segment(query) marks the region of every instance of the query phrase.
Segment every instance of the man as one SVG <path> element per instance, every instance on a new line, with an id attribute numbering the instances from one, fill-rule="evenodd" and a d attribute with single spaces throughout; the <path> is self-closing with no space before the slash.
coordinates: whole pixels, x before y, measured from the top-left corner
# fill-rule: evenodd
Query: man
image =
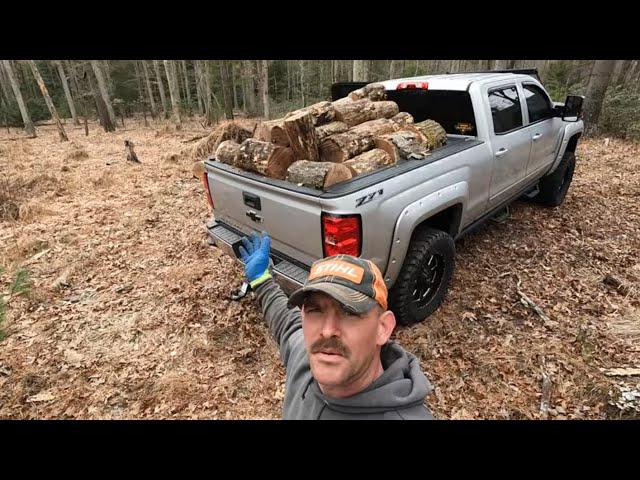
<path id="1" fill-rule="evenodd" d="M 396 324 L 395 315 L 387 309 L 387 290 L 380 271 L 373 262 L 346 255 L 339 255 L 322 259 L 313 263 L 307 283 L 288 298 L 271 276 L 269 255 L 271 240 L 265 231 L 261 237 L 252 231 L 252 241 L 245 237 L 239 250 L 245 265 L 245 273 L 263 311 L 267 325 L 278 345 L 287 373 L 283 419 L 434 419 L 423 402 L 433 388 L 420 368 L 417 358 L 389 339 Z"/>

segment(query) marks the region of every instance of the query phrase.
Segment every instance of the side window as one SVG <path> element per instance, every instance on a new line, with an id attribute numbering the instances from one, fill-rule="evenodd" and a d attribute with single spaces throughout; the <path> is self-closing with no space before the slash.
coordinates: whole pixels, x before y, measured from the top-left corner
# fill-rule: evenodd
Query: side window
<path id="1" fill-rule="evenodd" d="M 538 86 L 534 85 L 527 85 L 523 85 L 529 117 L 529 122 L 532 123 L 548 118 L 552 118 L 552 113 L 553 107 L 548 98 Z"/>
<path id="2" fill-rule="evenodd" d="M 507 132 L 520 127 L 523 125 L 521 105 L 516 86 L 497 89 L 490 91 L 488 95 L 493 120 L 494 130 L 496 134 Z"/>

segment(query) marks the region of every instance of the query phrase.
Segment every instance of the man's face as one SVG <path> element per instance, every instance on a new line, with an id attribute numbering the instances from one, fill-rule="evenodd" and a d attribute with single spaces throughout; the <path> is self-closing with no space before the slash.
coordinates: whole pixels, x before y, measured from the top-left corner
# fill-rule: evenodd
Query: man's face
<path id="1" fill-rule="evenodd" d="M 303 323 L 303 333 L 313 375 L 320 385 L 334 391 L 346 389 L 351 385 L 356 383 L 370 371 L 375 362 L 379 362 L 379 349 L 388 340 L 396 320 L 390 312 L 383 312 L 381 308 L 375 307 L 367 313 L 356 315 L 345 311 L 341 305 L 329 296 L 322 293 L 312 293 L 305 300 L 302 311 Z"/>

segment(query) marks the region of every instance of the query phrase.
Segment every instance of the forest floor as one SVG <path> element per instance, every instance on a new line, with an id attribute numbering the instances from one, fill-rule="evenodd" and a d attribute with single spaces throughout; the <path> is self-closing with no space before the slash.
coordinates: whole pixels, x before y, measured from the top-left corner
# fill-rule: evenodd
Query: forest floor
<path id="1" fill-rule="evenodd" d="M 284 387 L 284 368 L 252 297 L 236 302 L 228 299 L 231 288 L 241 285 L 242 268 L 207 243 L 204 227 L 211 214 L 200 181 L 192 175 L 192 162 L 167 155 L 194 144 L 189 139 L 209 132 L 195 121 L 176 131 L 163 122 L 147 127 L 132 120 L 110 135 L 92 123 L 87 137 L 83 128 L 65 124 L 71 142 L 60 142 L 53 126 L 38 126 L 38 138 L 27 140 L 19 129 L 0 132 L 0 287 L 7 293 L 12 277 L 22 269 L 30 282 L 29 294 L 10 297 L 0 336 L 0 419 L 280 419 Z M 491 223 L 458 243 L 456 272 L 446 302 L 429 320 L 409 328 L 398 328 L 394 335 L 406 348 L 417 355 L 435 389 L 427 401 L 437 419 L 572 419 L 640 418 L 640 145 L 619 140 L 598 138 L 580 142 L 574 182 L 562 207 L 551 209 L 517 201 L 505 223 Z M 132 139 L 141 164 L 127 163 L 123 140 Z M 608 273 L 624 283 L 618 290 L 603 281 Z M 548 409 L 541 408 L 544 382 L 548 387 Z M 522 300 L 525 295 L 541 310 L 542 316 Z"/>

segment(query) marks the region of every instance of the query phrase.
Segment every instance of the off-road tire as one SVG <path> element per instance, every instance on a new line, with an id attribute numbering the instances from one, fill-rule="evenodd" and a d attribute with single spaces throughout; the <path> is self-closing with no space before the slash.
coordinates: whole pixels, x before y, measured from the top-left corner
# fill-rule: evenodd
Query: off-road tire
<path id="1" fill-rule="evenodd" d="M 572 152 L 566 152 L 560 162 L 558 166 L 554 172 L 540 181 L 539 186 L 540 192 L 532 199 L 537 203 L 551 207 L 557 207 L 563 203 L 572 180 L 576 162 L 575 154 Z"/>
<path id="2" fill-rule="evenodd" d="M 389 293 L 389 307 L 395 314 L 398 325 L 408 326 L 424 321 L 440 306 L 446 295 L 455 266 L 455 246 L 453 238 L 447 233 L 433 228 L 425 228 L 416 232 L 409 246 L 405 260 L 396 282 Z M 429 271 L 431 267 L 426 264 L 430 262 L 441 262 L 439 266 L 442 270 L 435 278 L 432 289 L 424 299 L 422 305 L 413 294 L 418 293 L 416 286 L 421 282 L 428 284 L 423 266 Z"/>

